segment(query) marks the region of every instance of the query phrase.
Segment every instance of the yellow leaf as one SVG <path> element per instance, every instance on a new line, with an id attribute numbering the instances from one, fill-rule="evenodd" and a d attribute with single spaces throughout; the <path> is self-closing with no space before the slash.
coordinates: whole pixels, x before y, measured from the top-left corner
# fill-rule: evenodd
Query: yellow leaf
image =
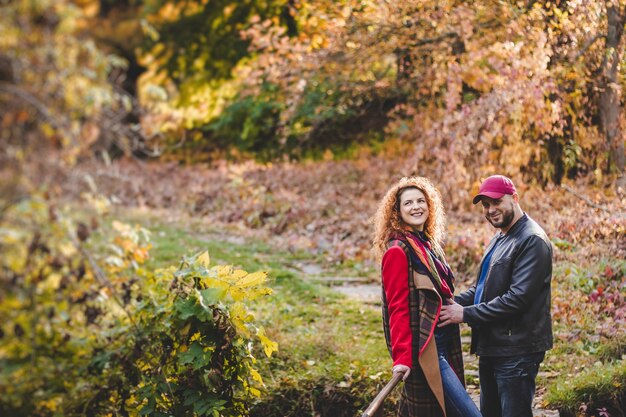
<path id="1" fill-rule="evenodd" d="M 232 273 L 230 274 L 230 278 L 234 279 L 238 279 L 243 277 L 247 275 L 247 272 L 244 270 L 239 269 L 232 271 Z"/>
<path id="2" fill-rule="evenodd" d="M 42 282 L 41 287 L 45 289 L 54 290 L 58 289 L 60 285 L 62 279 L 62 275 L 58 273 L 51 273 L 47 278 L 46 280 Z"/>
<path id="3" fill-rule="evenodd" d="M 149 258 L 149 249 L 150 245 L 146 247 L 141 247 L 136 249 L 133 254 L 133 258 L 137 263 L 142 264 Z"/>
<path id="4" fill-rule="evenodd" d="M 257 272 L 249 274 L 242 278 L 238 280 L 236 284 L 240 287 L 248 287 L 257 285 L 261 284 L 266 281 L 267 273 L 260 271 L 262 272 Z"/>
<path id="5" fill-rule="evenodd" d="M 246 294 L 243 290 L 238 287 L 234 286 L 230 286 L 228 291 L 233 300 L 237 302 L 242 301 L 246 298 Z"/>
<path id="6" fill-rule="evenodd" d="M 217 273 L 218 277 L 222 278 L 226 276 L 230 275 L 231 269 L 233 269 L 229 266 L 225 265 L 220 265 L 218 266 L 217 267 Z"/>
<path id="7" fill-rule="evenodd" d="M 231 320 L 237 331 L 247 337 L 251 336 L 248 328 L 244 323 L 251 321 L 254 317 L 250 314 L 247 311 L 242 303 L 235 303 L 230 309 L 230 316 Z"/>
<path id="8" fill-rule="evenodd" d="M 249 370 L 251 375 L 253 379 L 261 384 L 263 384 L 263 380 L 261 376 L 257 370 L 251 367 L 249 367 Z"/>
<path id="9" fill-rule="evenodd" d="M 109 212 L 111 204 L 110 200 L 106 196 L 100 195 L 95 195 L 91 193 L 84 193 L 81 195 L 89 205 L 100 215 L 106 214 Z M 120 223 L 118 221 L 113 223 L 117 223 L 116 230 L 120 231 L 119 227 Z M 93 185 L 94 190 L 96 185 Z M 86 178 L 91 178 L 90 176 Z"/>
<path id="10" fill-rule="evenodd" d="M 268 295 L 272 293 L 272 289 L 265 287 L 259 287 L 261 288 L 250 289 L 246 290 L 245 294 L 245 298 L 249 300 L 253 300 L 262 296 L 264 296 Z M 236 288 L 238 287 L 233 287 Z"/>
<path id="11" fill-rule="evenodd" d="M 208 268 L 210 263 L 210 259 L 208 251 L 206 251 L 200 255 L 197 260 L 200 264 L 207 268 Z"/>
<path id="12" fill-rule="evenodd" d="M 209 277 L 205 277 L 204 280 L 205 285 L 210 288 L 217 288 L 219 289 L 228 288 L 228 283 L 223 282 L 219 279 Z"/>
<path id="13" fill-rule="evenodd" d="M 236 317 L 244 322 L 248 322 L 253 320 L 254 316 L 246 310 L 245 306 L 241 303 L 236 303 L 231 306 L 230 310 L 231 316 L 232 316 Z"/>
<path id="14" fill-rule="evenodd" d="M 117 221 L 113 221 L 112 224 L 113 229 L 120 233 L 126 233 L 129 228 L 129 226 L 128 225 L 123 223 L 116 220 Z"/>
<path id="15" fill-rule="evenodd" d="M 70 242 L 64 242 L 59 245 L 59 251 L 63 256 L 67 257 L 71 257 L 76 253 L 76 249 L 74 245 Z"/>
<path id="16" fill-rule="evenodd" d="M 267 357 L 271 357 L 271 354 L 278 351 L 278 345 L 277 343 L 272 341 L 268 338 L 265 336 L 265 332 L 263 327 L 260 327 L 257 332 L 257 336 L 261 342 L 264 348 L 264 351 Z"/>

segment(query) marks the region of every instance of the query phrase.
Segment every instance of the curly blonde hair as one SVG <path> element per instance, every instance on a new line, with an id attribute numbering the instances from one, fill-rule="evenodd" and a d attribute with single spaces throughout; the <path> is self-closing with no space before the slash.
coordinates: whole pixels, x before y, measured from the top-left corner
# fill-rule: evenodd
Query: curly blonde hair
<path id="1" fill-rule="evenodd" d="M 418 189 L 424 194 L 429 210 L 429 215 L 424 226 L 424 231 L 430 240 L 435 250 L 442 253 L 441 247 L 445 233 L 445 214 L 440 193 L 428 179 L 423 177 L 404 177 L 391 187 L 381 201 L 373 218 L 374 227 L 373 242 L 373 251 L 379 260 L 386 250 L 387 244 L 391 236 L 405 234 L 406 225 L 401 219 L 399 208 L 399 199 L 402 192 L 407 189 L 412 188 Z"/>

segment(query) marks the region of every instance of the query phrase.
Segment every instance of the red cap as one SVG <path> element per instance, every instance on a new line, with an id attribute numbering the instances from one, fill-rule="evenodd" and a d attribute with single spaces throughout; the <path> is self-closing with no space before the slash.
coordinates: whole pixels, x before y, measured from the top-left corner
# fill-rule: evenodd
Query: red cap
<path id="1" fill-rule="evenodd" d="M 502 175 L 493 175 L 484 180 L 480 185 L 479 192 L 473 199 L 473 204 L 477 204 L 483 196 L 494 199 L 498 199 L 505 195 L 512 195 L 516 193 L 516 189 L 511 179 Z"/>

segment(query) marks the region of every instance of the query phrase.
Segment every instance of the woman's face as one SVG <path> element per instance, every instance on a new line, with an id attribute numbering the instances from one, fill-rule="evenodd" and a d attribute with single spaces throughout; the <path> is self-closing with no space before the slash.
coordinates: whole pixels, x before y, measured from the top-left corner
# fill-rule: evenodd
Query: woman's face
<path id="1" fill-rule="evenodd" d="M 429 215 L 429 208 L 424 193 L 416 188 L 409 188 L 401 192 L 399 199 L 400 199 L 400 214 L 401 218 L 404 223 L 417 229 L 418 230 L 422 231 Z"/>

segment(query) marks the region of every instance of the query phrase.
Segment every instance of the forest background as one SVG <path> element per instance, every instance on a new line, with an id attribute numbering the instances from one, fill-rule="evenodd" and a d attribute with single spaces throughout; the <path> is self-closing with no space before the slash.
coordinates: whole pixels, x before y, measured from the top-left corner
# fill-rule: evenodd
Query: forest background
<path id="1" fill-rule="evenodd" d="M 337 289 L 377 286 L 378 268 L 370 253 L 371 217 L 378 201 L 393 182 L 404 175 L 427 175 L 442 192 L 448 216 L 447 254 L 462 288 L 472 283 L 483 248 L 493 233 L 470 201 L 482 178 L 494 173 L 509 174 L 519 188 L 523 208 L 544 226 L 555 248 L 553 299 L 555 348 L 549 353 L 539 378 L 538 413 L 558 410 L 561 415 L 624 416 L 626 408 L 626 192 L 623 96 L 626 5 L 623 1 L 334 1 L 0 0 L 0 416 L 122 416 L 357 415 L 390 375 L 377 302 L 343 296 Z M 469 389 L 476 389 L 475 360 L 467 356 Z"/>

